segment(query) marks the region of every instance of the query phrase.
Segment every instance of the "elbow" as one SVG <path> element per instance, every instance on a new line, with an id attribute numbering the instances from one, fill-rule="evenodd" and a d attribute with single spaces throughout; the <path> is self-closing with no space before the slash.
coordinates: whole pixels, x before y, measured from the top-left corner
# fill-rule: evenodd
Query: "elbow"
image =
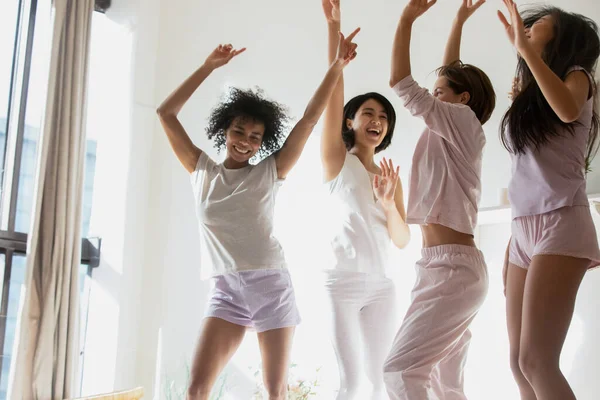
<path id="1" fill-rule="evenodd" d="M 163 105 L 161 105 L 156 109 L 156 113 L 160 119 L 165 119 L 163 118 L 170 117 L 178 115 L 177 114 Z"/>
<path id="2" fill-rule="evenodd" d="M 156 109 L 156 113 L 160 119 L 163 119 L 167 114 L 166 110 L 161 106 L 160 106 Z"/>
<path id="3" fill-rule="evenodd" d="M 410 230 L 407 224 L 405 233 L 401 237 L 394 240 L 394 245 L 399 249 L 403 249 L 407 247 L 410 242 L 411 237 L 410 232 Z"/>
<path id="4" fill-rule="evenodd" d="M 300 126 L 304 129 L 306 129 L 312 131 L 317 124 L 319 120 L 321 115 L 311 115 L 307 113 L 302 118 L 298 123 L 298 126 Z"/>
<path id="5" fill-rule="evenodd" d="M 389 81 L 389 85 L 391 89 L 392 88 L 396 86 L 400 80 L 394 76 L 392 76 Z"/>

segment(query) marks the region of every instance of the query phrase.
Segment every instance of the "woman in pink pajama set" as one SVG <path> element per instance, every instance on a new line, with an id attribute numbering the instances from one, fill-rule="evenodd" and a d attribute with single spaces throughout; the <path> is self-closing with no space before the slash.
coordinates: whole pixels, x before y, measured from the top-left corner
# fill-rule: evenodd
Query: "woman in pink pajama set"
<path id="1" fill-rule="evenodd" d="M 413 116 L 422 118 L 426 126 L 418 142 L 414 153 L 410 181 L 407 222 L 421 225 L 423 240 L 422 258 L 416 265 L 417 281 L 412 292 L 412 302 L 394 342 L 384 368 L 387 391 L 392 400 L 453 400 L 466 399 L 463 390 L 463 369 L 471 336 L 469 327 L 485 298 L 488 286 L 487 270 L 483 255 L 475 246 L 473 234 L 476 225 L 481 186 L 482 151 L 486 140 L 482 126 L 490 117 L 495 105 L 495 94 L 489 78 L 479 68 L 459 62 L 461 33 L 464 22 L 484 1 L 472 4 L 470 0 L 465 0 L 458 13 L 447 44 L 444 65 L 438 71 L 438 78 L 433 95 L 416 83 L 411 76 L 410 53 L 410 39 L 413 22 L 434 4 L 436 0 L 410 0 L 403 12 L 395 37 L 390 84 Z"/>
<path id="2" fill-rule="evenodd" d="M 512 236 L 507 253 L 504 273 L 511 366 L 523 400 L 574 400 L 575 396 L 559 367 L 560 354 L 572 317 L 578 289 L 586 271 L 600 263 L 600 251 L 586 193 L 585 169 L 597 149 L 598 116 L 594 107 L 595 83 L 593 75 L 600 52 L 600 42 L 597 25 L 588 18 L 551 7 L 531 8 L 522 19 L 513 0 L 503 0 L 510 14 L 510 19 L 498 13 L 510 40 L 518 52 L 517 83 L 512 104 L 502 120 L 502 140 L 512 156 L 512 177 L 509 187 L 509 196 L 512 208 Z"/>

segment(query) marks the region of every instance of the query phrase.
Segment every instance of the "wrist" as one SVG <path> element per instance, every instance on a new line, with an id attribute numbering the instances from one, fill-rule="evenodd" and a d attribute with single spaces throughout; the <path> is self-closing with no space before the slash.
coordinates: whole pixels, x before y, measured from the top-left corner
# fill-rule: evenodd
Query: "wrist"
<path id="1" fill-rule="evenodd" d="M 340 31 L 341 25 L 340 21 L 330 20 L 327 21 L 328 29 L 331 31 L 335 31 L 336 34 Z"/>
<path id="2" fill-rule="evenodd" d="M 200 68 L 206 70 L 210 72 L 214 71 L 217 67 L 212 63 L 208 61 L 205 61 Z"/>
<path id="3" fill-rule="evenodd" d="M 381 203 L 382 207 L 384 210 L 386 214 L 395 210 L 396 208 L 395 201 L 393 200 L 387 200 L 389 201 L 382 200 Z"/>
<path id="4" fill-rule="evenodd" d="M 518 45 L 515 45 L 515 47 L 520 56 L 527 61 L 529 60 L 536 55 L 531 46 L 528 42 L 523 43 Z"/>
<path id="5" fill-rule="evenodd" d="M 416 17 L 415 17 L 411 15 L 407 15 L 403 13 L 400 19 L 400 24 L 402 25 L 410 28 L 416 20 Z"/>
<path id="6" fill-rule="evenodd" d="M 337 72 L 341 72 L 343 69 L 345 65 L 345 63 L 344 59 L 337 57 L 336 58 L 330 66 L 330 69 Z"/>
<path id="7" fill-rule="evenodd" d="M 458 17 L 454 17 L 456 18 L 453 21 L 453 27 L 456 28 L 462 29 L 466 21 L 466 20 L 463 19 Z"/>

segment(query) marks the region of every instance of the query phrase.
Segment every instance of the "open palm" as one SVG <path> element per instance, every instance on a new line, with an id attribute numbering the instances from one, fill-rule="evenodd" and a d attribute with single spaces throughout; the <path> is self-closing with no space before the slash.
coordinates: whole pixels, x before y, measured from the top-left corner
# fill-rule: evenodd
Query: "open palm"
<path id="1" fill-rule="evenodd" d="M 402 14 L 402 18 L 409 21 L 414 21 L 428 10 L 435 4 L 437 0 L 409 0 L 408 4 L 405 7 Z"/>
<path id="2" fill-rule="evenodd" d="M 517 50 L 521 50 L 523 47 L 528 45 L 528 42 L 523 21 L 516 5 L 513 0 L 502 0 L 509 12 L 510 22 L 502 12 L 498 10 L 498 17 L 503 25 L 509 40 L 513 44 Z"/>
<path id="3" fill-rule="evenodd" d="M 218 68 L 228 63 L 231 59 L 240 54 L 244 52 L 247 48 L 243 48 L 238 50 L 234 50 L 231 44 L 225 45 L 219 45 L 207 58 L 205 62 L 207 64 L 214 68 Z"/>
<path id="4" fill-rule="evenodd" d="M 373 189 L 376 197 L 382 204 L 387 205 L 394 204 L 395 192 L 399 178 L 399 167 L 394 168 L 393 162 L 384 158 L 380 165 L 382 172 L 381 176 L 375 176 L 373 184 Z"/>
<path id="5" fill-rule="evenodd" d="M 479 0 L 473 4 L 473 0 L 463 0 L 463 2 L 457 13 L 457 20 L 463 23 L 480 7 L 485 3 L 485 0 Z"/>

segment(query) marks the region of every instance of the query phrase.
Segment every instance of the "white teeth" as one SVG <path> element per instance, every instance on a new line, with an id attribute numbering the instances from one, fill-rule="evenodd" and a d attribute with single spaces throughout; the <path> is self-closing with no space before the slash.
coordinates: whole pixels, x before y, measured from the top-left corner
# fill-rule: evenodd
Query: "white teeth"
<path id="1" fill-rule="evenodd" d="M 238 147 L 234 145 L 235 146 L 233 146 L 235 150 L 239 152 L 239 153 L 246 154 L 250 152 L 250 150 L 243 150 Z"/>

